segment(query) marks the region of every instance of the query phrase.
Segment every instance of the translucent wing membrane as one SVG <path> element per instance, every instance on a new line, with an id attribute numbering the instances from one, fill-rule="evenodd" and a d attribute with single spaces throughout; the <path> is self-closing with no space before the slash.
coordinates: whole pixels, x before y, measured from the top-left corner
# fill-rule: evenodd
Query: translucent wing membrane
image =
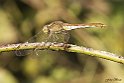
<path id="1" fill-rule="evenodd" d="M 40 30 L 38 33 L 26 41 L 25 43 L 29 43 L 42 42 L 60 42 L 67 43 L 69 38 L 69 34 L 68 31 L 64 31 L 59 33 L 52 33 L 52 32 L 47 34 L 42 31 L 44 30 Z M 25 55 L 32 55 L 30 56 L 34 58 L 33 56 L 35 55 L 36 58 L 36 54 L 37 55 L 41 54 L 41 50 L 37 50 L 37 48 L 33 50 L 26 50 L 26 52 L 23 52 L 27 54 Z M 24 56 L 24 53 L 23 55 L 22 51 L 17 51 L 16 54 L 18 56 Z"/>
<path id="2" fill-rule="evenodd" d="M 31 37 L 28 41 L 27 39 L 27 43 L 40 42 L 68 42 L 69 36 L 69 35 L 68 31 L 64 31 L 59 33 L 52 33 L 52 32 L 48 34 L 47 34 L 42 31 L 38 32 L 35 36 Z M 68 38 L 68 39 L 67 40 L 67 38 Z"/>

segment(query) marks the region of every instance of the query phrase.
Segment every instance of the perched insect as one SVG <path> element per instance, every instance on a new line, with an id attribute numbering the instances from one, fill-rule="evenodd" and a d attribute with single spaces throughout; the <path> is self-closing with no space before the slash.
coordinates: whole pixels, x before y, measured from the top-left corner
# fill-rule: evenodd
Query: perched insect
<path id="1" fill-rule="evenodd" d="M 54 22 L 53 22 L 49 24 L 44 26 L 43 29 L 43 33 L 48 34 L 48 38 L 45 40 L 49 40 L 47 41 L 52 40 L 54 39 L 55 41 L 59 40 L 59 38 L 63 40 L 62 42 L 67 42 L 69 38 L 69 36 L 68 32 L 71 30 L 81 28 L 89 28 L 102 27 L 100 28 L 107 26 L 101 23 L 96 23 L 82 24 L 74 24 L 64 23 L 61 21 L 56 21 Z M 57 35 L 64 35 L 59 37 Z"/>
<path id="2" fill-rule="evenodd" d="M 41 30 L 34 36 L 29 39 L 26 43 L 31 42 L 31 43 L 35 41 L 36 42 L 58 42 L 67 43 L 70 36 L 69 33 L 70 30 L 72 30 L 80 28 L 91 28 L 102 27 L 100 28 L 107 26 L 101 23 L 96 23 L 82 24 L 75 24 L 65 23 L 61 21 L 55 21 L 51 23 L 47 25 L 46 25 L 41 29 L 43 30 Z M 35 55 L 38 55 L 38 51 L 37 53 L 36 48 L 34 52 L 37 54 Z M 31 54 L 33 54 L 32 52 Z"/>

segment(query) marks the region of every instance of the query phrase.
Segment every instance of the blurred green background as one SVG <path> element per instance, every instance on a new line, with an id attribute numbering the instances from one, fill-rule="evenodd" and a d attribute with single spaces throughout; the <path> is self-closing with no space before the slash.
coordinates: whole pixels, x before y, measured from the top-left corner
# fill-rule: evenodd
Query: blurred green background
<path id="1" fill-rule="evenodd" d="M 45 24 L 52 22 L 56 20 L 59 20 L 70 23 L 81 23 L 100 22 L 105 24 L 109 27 L 104 28 L 84 29 L 80 29 L 71 31 L 71 37 L 69 43 L 75 44 L 77 45 L 89 47 L 95 49 L 107 51 L 118 54 L 123 56 L 124 52 L 124 14 L 124 0 L 0 0 L 0 45 L 4 45 L 9 43 L 17 43 L 24 42 L 31 38 L 34 35 L 40 31 Z M 40 54 L 37 56 L 34 54 L 27 56 L 25 51 L 20 54 L 26 56 L 17 56 L 15 52 L 5 52 L 0 54 L 0 83 L 103 83 L 107 82 L 112 83 L 124 83 L 124 68 L 123 64 L 121 64 L 106 60 L 75 53 L 70 53 L 63 51 L 57 51 L 44 50 L 37 52 Z"/>

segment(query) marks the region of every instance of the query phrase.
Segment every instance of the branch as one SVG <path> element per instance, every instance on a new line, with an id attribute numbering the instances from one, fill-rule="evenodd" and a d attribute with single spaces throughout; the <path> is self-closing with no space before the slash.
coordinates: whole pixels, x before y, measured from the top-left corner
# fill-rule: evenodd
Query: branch
<path id="1" fill-rule="evenodd" d="M 43 42 L 39 43 L 26 43 L 14 44 L 10 44 L 2 46 L 0 46 L 0 53 L 3 52 L 11 51 L 22 50 L 28 50 L 35 49 L 42 50 L 46 49 L 55 50 L 63 50 L 69 52 L 73 52 L 85 54 L 91 56 L 93 56 L 105 59 L 116 62 L 124 64 L 124 58 L 122 56 L 118 56 L 115 54 L 104 51 L 94 50 L 92 48 L 88 48 L 81 46 L 74 45 L 70 44 L 60 43 Z"/>

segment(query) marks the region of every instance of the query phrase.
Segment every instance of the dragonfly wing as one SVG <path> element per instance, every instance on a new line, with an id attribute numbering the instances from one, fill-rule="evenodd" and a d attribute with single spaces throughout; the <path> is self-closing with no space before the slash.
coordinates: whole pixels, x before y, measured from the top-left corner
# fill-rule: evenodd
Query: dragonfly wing
<path id="1" fill-rule="evenodd" d="M 30 43 L 41 42 L 45 42 L 46 41 L 48 36 L 50 35 L 43 33 L 42 29 L 40 32 L 39 32 L 35 35 L 27 40 L 25 43 Z M 33 49 L 35 50 L 25 50 L 25 52 L 21 51 L 18 51 L 14 53 L 18 56 L 30 55 L 38 55 L 37 50 Z M 33 56 L 31 56 L 31 57 L 32 57 Z"/>
<path id="2" fill-rule="evenodd" d="M 26 41 L 29 43 L 40 42 L 45 42 L 46 41 L 48 36 L 49 36 L 49 34 L 45 34 L 42 30 L 35 35 Z"/>
<path id="3" fill-rule="evenodd" d="M 51 42 L 57 42 L 61 43 L 62 42 L 67 43 L 69 38 L 69 34 L 68 31 L 63 31 L 59 33 L 55 33 L 49 34 L 48 40 L 46 41 Z"/>
<path id="4" fill-rule="evenodd" d="M 65 42 L 63 43 L 67 43 L 69 41 L 70 35 L 68 31 L 66 31 L 62 34 L 64 35 L 64 40 Z"/>

